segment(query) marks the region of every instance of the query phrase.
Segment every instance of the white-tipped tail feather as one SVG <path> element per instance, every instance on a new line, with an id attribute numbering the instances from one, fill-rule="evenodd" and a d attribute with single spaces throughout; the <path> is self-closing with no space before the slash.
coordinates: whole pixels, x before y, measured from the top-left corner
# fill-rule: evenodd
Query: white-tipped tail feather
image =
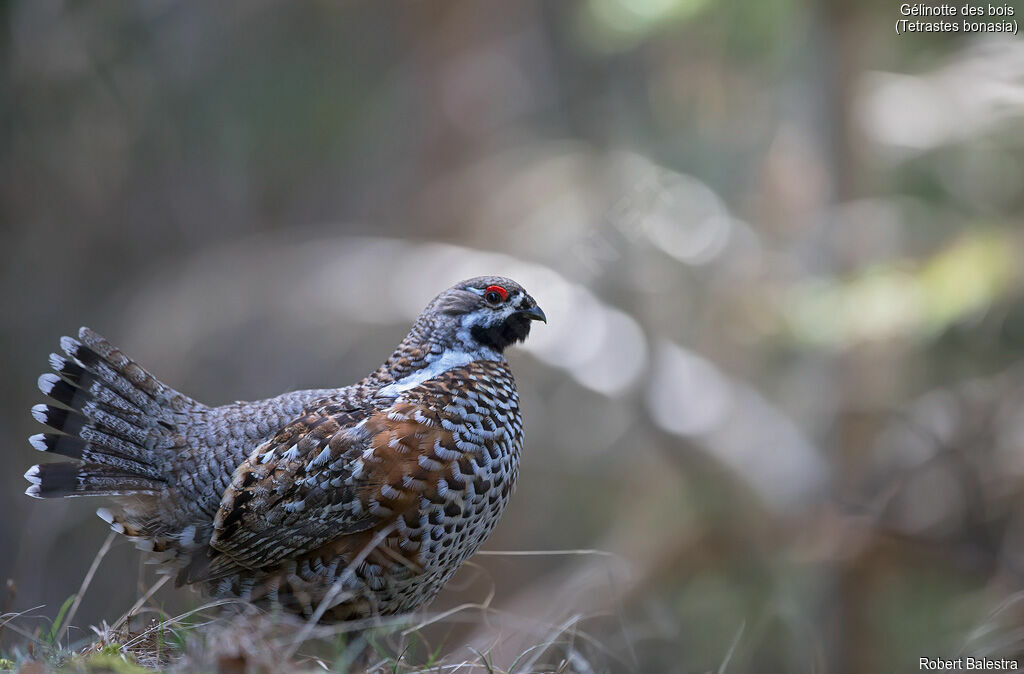
<path id="1" fill-rule="evenodd" d="M 39 475 L 40 470 L 38 465 L 34 465 L 24 474 L 24 478 L 28 481 L 35 485 L 39 485 L 41 482 Z"/>
<path id="2" fill-rule="evenodd" d="M 48 361 L 51 368 L 55 370 L 60 370 L 64 367 L 66 362 L 64 358 L 54 353 L 51 353 L 48 358 Z"/>
<path id="3" fill-rule="evenodd" d="M 47 395 L 50 394 L 56 384 L 60 381 L 60 377 L 58 375 L 51 373 L 43 373 L 38 379 L 37 384 L 41 392 Z"/>
<path id="4" fill-rule="evenodd" d="M 77 341 L 67 336 L 63 336 L 60 340 L 61 349 L 67 353 L 74 353 L 74 350 L 79 346 Z"/>
<path id="5" fill-rule="evenodd" d="M 29 496 L 35 498 L 41 498 L 40 493 L 41 478 L 39 476 L 39 465 L 34 465 L 24 474 L 24 478 L 31 483 L 24 493 Z"/>
<path id="6" fill-rule="evenodd" d="M 37 404 L 32 407 L 31 412 L 34 419 L 40 423 L 47 424 L 47 406 L 43 404 Z"/>
<path id="7" fill-rule="evenodd" d="M 166 485 L 162 452 L 173 445 L 175 429 L 170 418 L 172 403 L 179 409 L 195 403 L 165 386 L 94 332 L 82 327 L 77 338 L 65 337 L 60 340 L 64 355 L 51 354 L 49 362 L 53 370 L 38 377 L 38 388 L 54 403 L 33 405 L 31 412 L 35 420 L 48 427 L 51 431 L 30 436 L 29 443 L 37 450 L 74 459 L 76 463 L 46 463 L 31 470 L 29 495 L 46 498 L 97 495 L 118 495 L 159 492 Z"/>

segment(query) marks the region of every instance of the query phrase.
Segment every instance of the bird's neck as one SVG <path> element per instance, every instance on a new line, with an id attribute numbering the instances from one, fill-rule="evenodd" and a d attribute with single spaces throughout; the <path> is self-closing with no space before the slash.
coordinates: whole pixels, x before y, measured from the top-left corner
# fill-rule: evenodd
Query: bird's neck
<path id="1" fill-rule="evenodd" d="M 369 385 L 384 386 L 398 382 L 426 381 L 452 368 L 478 360 L 505 361 L 504 354 L 482 345 L 465 341 L 456 336 L 446 340 L 435 335 L 428 337 L 415 326 L 385 362 L 363 381 Z"/>

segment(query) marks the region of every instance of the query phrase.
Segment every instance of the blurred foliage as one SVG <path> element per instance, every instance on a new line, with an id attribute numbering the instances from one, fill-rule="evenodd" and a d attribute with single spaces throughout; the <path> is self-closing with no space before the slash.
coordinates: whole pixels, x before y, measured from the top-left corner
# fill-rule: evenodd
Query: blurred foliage
<path id="1" fill-rule="evenodd" d="M 899 260 L 863 269 L 849 279 L 810 283 L 794 287 L 782 310 L 790 312 L 795 339 L 840 348 L 857 342 L 877 340 L 900 336 L 924 339 L 986 310 L 1020 284 L 1016 237 L 1010 232 L 979 229 L 967 232 L 931 257 L 919 262 Z"/>

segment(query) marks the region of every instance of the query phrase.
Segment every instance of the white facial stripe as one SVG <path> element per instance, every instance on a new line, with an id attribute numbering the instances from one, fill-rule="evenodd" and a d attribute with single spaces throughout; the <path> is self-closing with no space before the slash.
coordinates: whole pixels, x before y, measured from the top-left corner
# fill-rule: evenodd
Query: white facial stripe
<path id="1" fill-rule="evenodd" d="M 446 350 L 440 357 L 433 361 L 426 367 L 416 371 L 400 380 L 379 389 L 378 395 L 389 397 L 396 397 L 401 393 L 456 367 L 466 365 L 477 360 L 499 360 L 500 356 L 490 349 L 481 348 L 471 352 Z"/>

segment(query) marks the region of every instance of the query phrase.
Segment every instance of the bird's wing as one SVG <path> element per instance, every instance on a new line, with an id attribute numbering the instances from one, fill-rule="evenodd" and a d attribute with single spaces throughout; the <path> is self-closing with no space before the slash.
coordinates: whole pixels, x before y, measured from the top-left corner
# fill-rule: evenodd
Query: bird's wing
<path id="1" fill-rule="evenodd" d="M 381 528 L 409 513 L 417 513 L 421 497 L 436 495 L 439 481 L 458 476 L 459 453 L 446 410 L 424 399 L 443 400 L 443 396 L 403 396 L 388 407 L 376 410 L 315 410 L 291 422 L 272 439 L 259 447 L 236 470 L 216 516 L 210 545 L 215 555 L 207 567 L 189 570 L 188 581 L 217 579 L 243 568 L 259 568 L 314 552 L 347 536 Z"/>

